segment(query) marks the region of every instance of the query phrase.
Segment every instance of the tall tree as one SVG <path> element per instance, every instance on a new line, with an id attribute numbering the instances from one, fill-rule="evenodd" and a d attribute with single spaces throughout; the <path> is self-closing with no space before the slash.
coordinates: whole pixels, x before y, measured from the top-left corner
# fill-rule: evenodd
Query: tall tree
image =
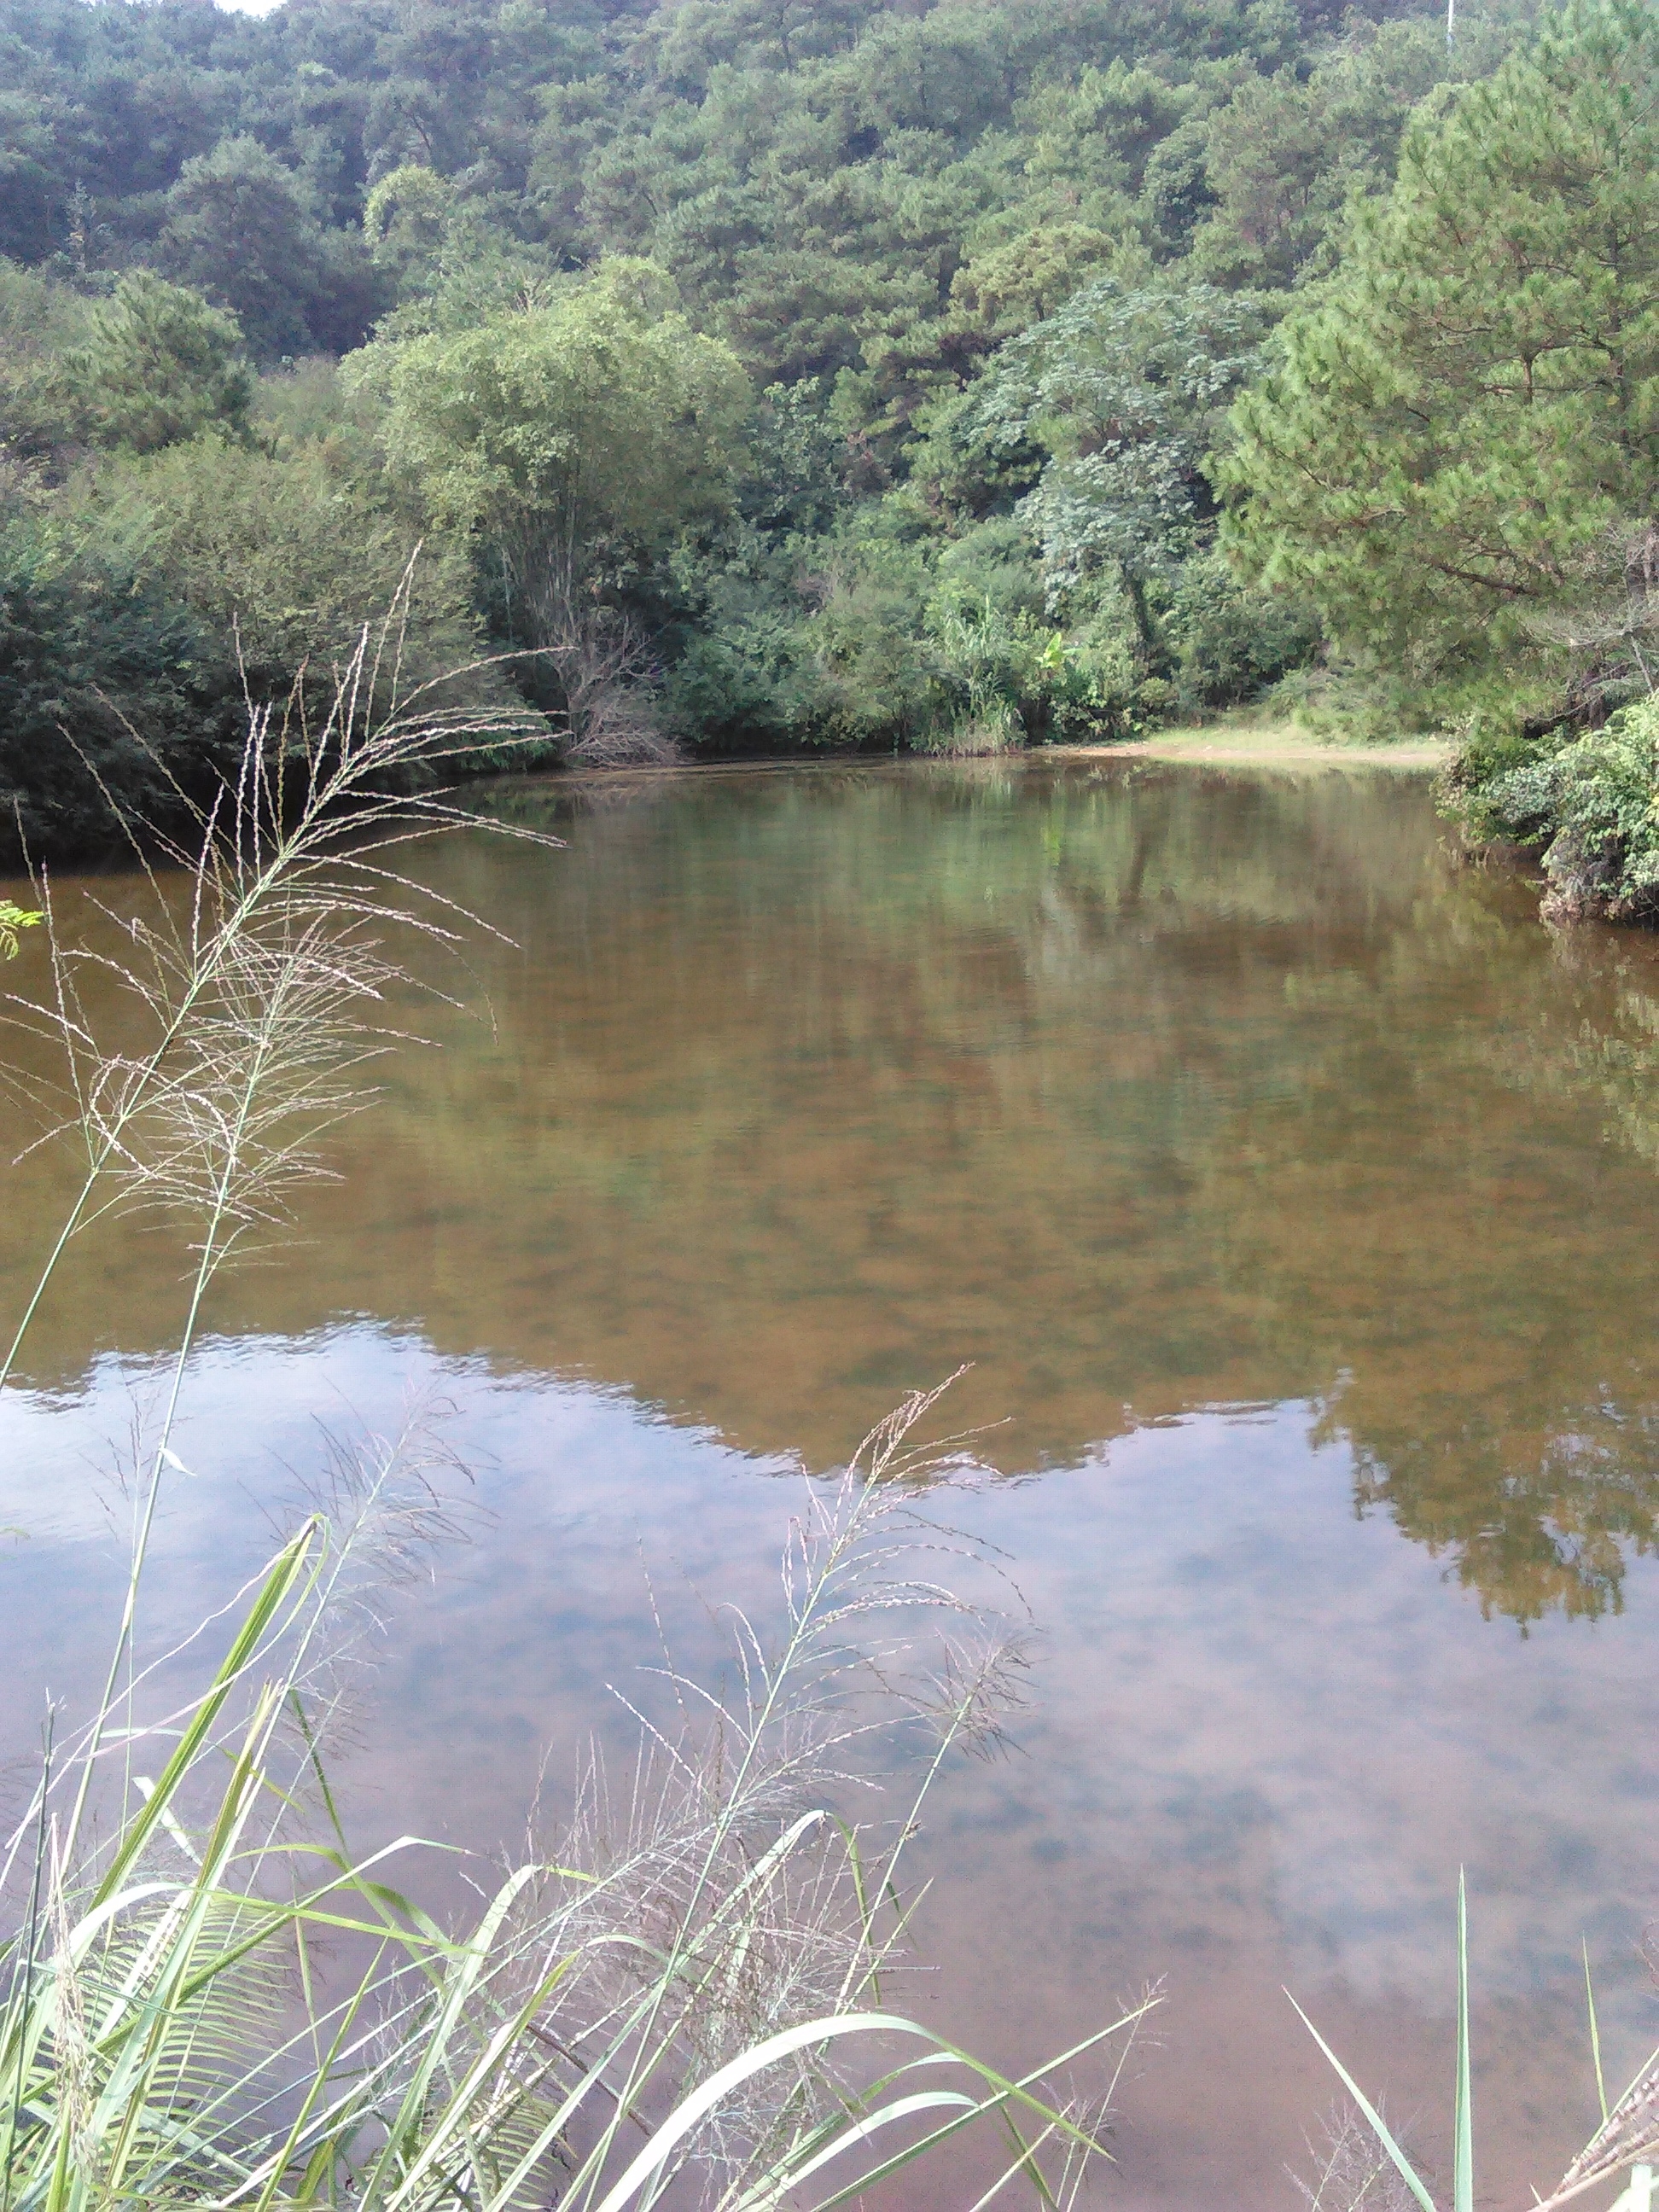
<path id="1" fill-rule="evenodd" d="M 1230 403 L 1256 370 L 1268 313 L 1260 299 L 1200 286 L 1132 289 L 1109 276 L 1083 288 L 1059 313 L 1010 343 L 964 410 L 983 441 L 1013 453 L 1034 447 L 1049 459 L 1021 511 L 1042 546 L 1048 589 L 1057 601 L 1103 570 L 1119 580 L 1130 599 L 1144 647 L 1157 647 L 1147 586 L 1170 578 L 1212 533 L 1213 499 L 1205 461 Z"/>
<path id="2" fill-rule="evenodd" d="M 493 317 L 482 326 L 374 345 L 358 356 L 357 378 L 379 390 L 385 406 L 382 430 L 390 469 L 439 524 L 480 534 L 507 572 L 532 641 L 543 642 L 569 623 L 580 583 L 609 556 L 648 555 L 666 546 L 686 523 L 730 500 L 735 438 L 751 402 L 749 381 L 733 356 L 666 305 L 660 274 L 640 264 L 617 262 L 546 307 Z"/>
<path id="3" fill-rule="evenodd" d="M 1526 639 L 1540 608 L 1579 589 L 1582 567 L 1620 519 L 1650 516 L 1659 484 L 1659 19 L 1638 0 L 1582 0 L 1489 82 L 1422 113 L 1406 136 L 1397 185 L 1386 202 L 1359 208 L 1339 272 L 1282 326 L 1274 374 L 1236 407 L 1237 444 L 1224 471 L 1238 502 L 1231 535 L 1241 561 L 1261 580 L 1310 592 L 1339 638 L 1438 683 L 1499 667 Z"/>
<path id="4" fill-rule="evenodd" d="M 373 284 L 359 242 L 345 233 L 325 234 L 315 217 L 304 182 L 252 137 L 224 137 L 210 153 L 187 161 L 167 196 L 167 220 L 159 244 L 165 270 L 234 313 L 255 356 L 266 361 L 319 349 L 337 350 L 359 341 L 373 311 Z"/>

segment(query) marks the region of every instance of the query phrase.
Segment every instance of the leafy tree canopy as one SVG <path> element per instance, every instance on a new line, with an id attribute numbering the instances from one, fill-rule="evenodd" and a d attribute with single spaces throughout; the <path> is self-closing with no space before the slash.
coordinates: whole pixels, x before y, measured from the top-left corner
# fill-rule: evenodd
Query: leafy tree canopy
<path id="1" fill-rule="evenodd" d="M 252 347 L 264 360 L 342 349 L 360 338 L 372 316 L 373 279 L 356 240 L 341 234 L 325 234 L 314 216 L 302 181 L 252 137 L 222 137 L 212 149 L 185 162 L 166 198 L 166 219 L 158 243 L 166 270 L 234 312 Z"/>
<path id="2" fill-rule="evenodd" d="M 477 328 L 376 344 L 359 356 L 355 374 L 383 398 L 382 435 L 391 472 L 442 526 L 481 532 L 519 572 L 519 590 L 549 588 L 557 606 L 568 609 L 578 576 L 608 550 L 662 549 L 687 522 L 723 507 L 731 499 L 736 437 L 750 408 L 750 385 L 728 349 L 695 331 L 676 307 L 659 273 L 645 264 L 617 259 L 549 305 L 496 317 Z"/>
<path id="3" fill-rule="evenodd" d="M 1059 312 L 1009 343 L 965 410 L 969 420 L 1004 447 L 1034 446 L 1050 458 L 1022 511 L 1042 543 L 1050 596 L 1073 590 L 1103 563 L 1138 580 L 1173 570 L 1194 551 L 1215 508 L 1204 464 L 1231 403 L 1256 372 L 1271 313 L 1261 300 L 1206 286 L 1130 288 L 1110 277 L 1084 287 Z"/>
<path id="4" fill-rule="evenodd" d="M 262 693 L 338 641 L 424 538 L 423 637 L 495 647 L 574 744 L 789 745 L 997 745 L 1110 732 L 1260 695 L 1318 648 L 1300 574 L 1272 571 L 1279 597 L 1230 574 L 1218 553 L 1215 471 L 1229 404 L 1258 374 L 1273 323 L 1346 283 L 1350 203 L 1386 196 L 1413 109 L 1487 76 L 1526 32 L 1534 0 L 1468 0 L 1455 46 L 1423 0 L 290 0 L 258 19 L 186 0 L 1 0 L 0 501 L 17 539 L 14 602 L 49 690 L 53 623 L 88 678 L 64 696 L 112 699 L 179 730 L 213 722 L 190 686 L 224 678 L 230 623 Z"/>

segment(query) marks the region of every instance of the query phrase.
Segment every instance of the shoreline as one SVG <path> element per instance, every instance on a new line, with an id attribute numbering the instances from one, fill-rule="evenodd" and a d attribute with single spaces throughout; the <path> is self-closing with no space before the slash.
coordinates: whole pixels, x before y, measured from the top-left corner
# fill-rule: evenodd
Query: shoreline
<path id="1" fill-rule="evenodd" d="M 1454 747 L 1445 739 L 1412 738 L 1393 743 L 1348 744 L 1322 741 L 1298 726 L 1289 723 L 1231 726 L 1226 724 L 1171 728 L 1140 740 L 1051 749 L 1077 757 L 1126 758 L 1139 757 L 1215 765 L 1276 765 L 1340 768 L 1357 766 L 1415 771 L 1442 767 L 1451 755 Z"/>
<path id="2" fill-rule="evenodd" d="M 1417 738 L 1390 744 L 1326 743 L 1291 724 L 1251 726 L 1215 725 L 1171 728 L 1144 739 L 1022 747 L 999 753 L 799 754 L 608 767 L 562 767 L 534 771 L 525 781 L 552 781 L 572 788 L 676 778 L 921 766 L 973 766 L 1053 765 L 1072 761 L 1152 761 L 1210 767 L 1363 769 L 1420 773 L 1442 767 L 1454 750 L 1449 741 Z M 510 777 L 481 779 L 484 783 L 514 781 Z"/>

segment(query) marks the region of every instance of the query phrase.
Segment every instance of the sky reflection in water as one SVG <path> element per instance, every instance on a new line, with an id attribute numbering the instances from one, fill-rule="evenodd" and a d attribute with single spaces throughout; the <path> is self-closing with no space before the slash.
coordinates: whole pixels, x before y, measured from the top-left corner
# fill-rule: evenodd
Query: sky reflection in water
<path id="1" fill-rule="evenodd" d="M 430 860 L 434 879 L 518 939 L 480 957 L 490 1022 L 442 1021 L 444 1050 L 401 1060 L 382 1107 L 340 1140 L 343 1184 L 318 1197 L 302 1248 L 226 1286 L 196 1387 L 152 1604 L 158 1634 L 258 1560 L 270 1508 L 316 1457 L 315 1421 L 386 1423 L 412 1397 L 443 1401 L 490 1516 L 429 1589 L 404 1594 L 352 1781 L 365 1822 L 490 1843 L 516 1828 L 544 1743 L 558 1775 L 614 1683 L 649 1658 L 641 1559 L 651 1565 L 685 1656 L 709 1653 L 706 1618 L 685 1586 L 763 1601 L 788 1506 L 789 1455 L 830 1467 L 899 1390 L 972 1358 L 952 1419 L 1007 1420 L 985 1443 L 1006 1480 L 948 1505 L 1011 1553 L 1046 1641 L 1018 1759 L 952 1776 L 936 1808 L 929 1948 L 945 1971 L 916 1997 L 953 2026 L 1029 2057 L 1150 1973 L 1170 1977 L 1167 2040 L 1128 2099 L 1128 2201 L 1181 2205 L 1222 2176 L 1240 2204 L 1285 2201 L 1279 2166 L 1328 2092 L 1278 1986 L 1303 1994 L 1401 2110 L 1441 2110 L 1455 1866 L 1468 1861 L 1489 2033 L 1485 2114 L 1511 2137 L 1487 2178 L 1515 2196 L 1570 2147 L 1548 2101 L 1578 2049 L 1572 1978 L 1580 1930 L 1590 1936 L 1621 2051 L 1654 2027 L 1632 1945 L 1650 1909 L 1654 1640 L 1654 1168 L 1647 1106 L 1659 978 L 1646 940 L 1549 939 L 1520 884 L 1454 869 L 1419 785 L 1334 774 L 1304 780 L 1085 767 L 702 778 L 565 817 L 569 851 L 546 857 L 469 841 Z M 8 1749 L 26 1741 L 41 1684 L 72 1693 L 99 1654 L 97 1599 L 119 1573 L 100 1474 L 170 1318 L 161 1249 L 136 1235 L 83 1255 L 0 1426 L 0 1520 L 33 1532 L 0 1558 Z M 9 1304 L 56 1198 L 40 1166 L 12 1178 L 3 1290 Z M 1491 2046 L 1524 2021 L 1533 2055 Z"/>

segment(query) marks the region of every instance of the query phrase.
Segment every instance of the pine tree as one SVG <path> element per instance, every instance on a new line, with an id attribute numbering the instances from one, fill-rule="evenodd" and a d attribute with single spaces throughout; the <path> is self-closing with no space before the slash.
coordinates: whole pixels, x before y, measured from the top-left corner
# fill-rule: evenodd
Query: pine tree
<path id="1" fill-rule="evenodd" d="M 1281 326 L 1275 374 L 1234 408 L 1235 445 L 1224 472 L 1238 501 L 1230 536 L 1236 553 L 1255 579 L 1311 593 L 1336 637 L 1430 684 L 1468 678 L 1513 661 L 1551 603 L 1571 599 L 1611 527 L 1652 512 L 1659 456 L 1659 22 L 1638 0 L 1594 0 L 1556 18 L 1531 48 L 1445 105 L 1428 102 L 1406 136 L 1397 184 L 1388 200 L 1358 206 L 1336 276 Z"/>

